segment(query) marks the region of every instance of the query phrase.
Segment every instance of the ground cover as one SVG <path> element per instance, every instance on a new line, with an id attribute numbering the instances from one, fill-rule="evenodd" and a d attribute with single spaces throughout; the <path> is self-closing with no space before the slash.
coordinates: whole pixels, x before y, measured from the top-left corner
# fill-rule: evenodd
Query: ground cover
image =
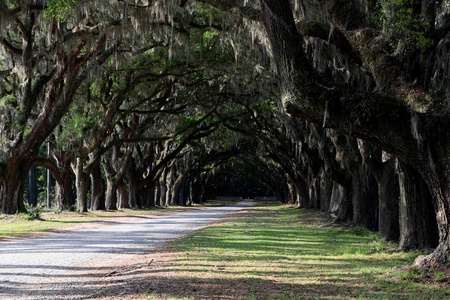
<path id="1" fill-rule="evenodd" d="M 225 222 L 205 228 L 176 241 L 169 247 L 152 256 L 156 260 L 144 271 L 140 269 L 137 276 L 118 278 L 127 285 L 114 283 L 114 289 L 121 289 L 120 296 L 124 298 L 137 299 L 445 299 L 450 297 L 448 274 L 443 271 L 426 271 L 407 268 L 420 253 L 416 252 L 405 253 L 391 250 L 395 245 L 380 241 L 375 234 L 360 228 L 337 227 L 331 224 L 329 216 L 312 210 L 300 210 L 271 203 L 235 215 Z M 102 295 L 110 294 L 106 288 Z M 127 274 L 133 273 L 129 266 Z"/>

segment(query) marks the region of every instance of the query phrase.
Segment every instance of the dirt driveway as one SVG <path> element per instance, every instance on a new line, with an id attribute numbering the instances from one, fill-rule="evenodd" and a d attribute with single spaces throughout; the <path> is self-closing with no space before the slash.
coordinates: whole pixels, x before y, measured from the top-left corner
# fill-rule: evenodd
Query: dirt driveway
<path id="1" fill-rule="evenodd" d="M 220 220 L 224 216 L 253 205 L 253 201 L 241 201 L 237 205 L 221 207 L 214 207 L 192 210 L 159 217 L 141 216 L 134 218 L 127 218 L 127 221 L 120 224 L 108 226 L 99 226 L 92 224 L 82 230 L 48 235 L 37 238 L 20 239 L 9 242 L 0 242 L 0 299 L 87 299 L 95 297 L 98 291 L 97 286 L 104 284 L 105 279 L 112 276 L 119 271 L 124 272 L 130 264 L 134 264 L 134 269 L 149 267 L 153 262 L 151 251 L 185 234 Z"/>

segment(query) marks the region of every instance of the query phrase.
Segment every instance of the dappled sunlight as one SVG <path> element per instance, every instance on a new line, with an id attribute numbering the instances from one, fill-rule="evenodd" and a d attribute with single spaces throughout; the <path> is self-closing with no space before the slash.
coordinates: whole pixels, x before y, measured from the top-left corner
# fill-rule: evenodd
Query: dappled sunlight
<path id="1" fill-rule="evenodd" d="M 169 297 L 178 297 L 238 299 L 294 299 L 405 298 L 438 299 L 450 291 L 429 285 L 418 285 L 413 282 L 404 282 L 401 277 L 400 267 L 408 265 L 419 253 L 386 252 L 391 245 L 379 241 L 375 234 L 354 231 L 359 234 L 337 228 L 320 228 L 315 224 L 298 223 L 298 212 L 278 206 L 267 206 L 253 209 L 250 215 L 242 215 L 223 224 L 203 229 L 174 243 L 173 250 L 163 268 L 148 278 L 148 282 L 155 280 L 161 284 L 165 277 L 170 283 L 172 292 L 165 291 L 163 287 L 152 287 L 150 299 L 165 299 Z M 277 218 L 272 217 L 276 212 Z"/>
<path id="2" fill-rule="evenodd" d="M 378 240 L 375 234 L 354 230 L 320 227 L 316 224 L 298 223 L 299 211 L 272 204 L 241 213 L 223 223 L 196 231 L 156 251 L 129 256 L 117 265 L 117 261 L 103 261 L 103 267 L 94 269 L 86 264 L 73 267 L 68 275 L 58 277 L 56 283 L 60 296 L 64 296 L 69 285 L 72 291 L 71 299 L 246 299 L 443 299 L 450 295 L 450 291 L 447 287 L 434 284 L 423 284 L 406 279 L 408 274 L 400 269 L 410 263 L 419 254 L 387 251 L 392 245 Z M 23 285 L 19 282 L 10 282 L 8 288 L 10 292 L 31 293 L 38 288 L 41 295 L 54 295 L 54 290 L 44 283 Z M 32 269 L 28 275 L 35 276 Z"/>

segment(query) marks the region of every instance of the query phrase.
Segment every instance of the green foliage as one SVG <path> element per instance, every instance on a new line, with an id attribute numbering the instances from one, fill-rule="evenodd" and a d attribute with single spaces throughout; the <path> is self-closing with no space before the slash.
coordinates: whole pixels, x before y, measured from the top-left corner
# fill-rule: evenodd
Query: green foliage
<path id="1" fill-rule="evenodd" d="M 350 227 L 347 231 L 347 233 L 358 236 L 370 236 L 374 233 L 365 228 L 356 226 L 357 227 Z"/>
<path id="2" fill-rule="evenodd" d="M 423 276 L 423 272 L 421 269 L 417 268 L 410 268 L 408 271 L 400 274 L 400 278 L 405 281 L 412 281 L 418 277 L 422 277 Z"/>
<path id="3" fill-rule="evenodd" d="M 261 101 L 259 104 L 261 111 L 268 114 L 269 116 L 273 115 L 273 114 L 277 109 L 276 105 L 274 101 L 270 99 L 268 99 Z"/>
<path id="4" fill-rule="evenodd" d="M 407 51 L 411 51 L 411 48 L 418 48 L 424 51 L 431 45 L 432 41 L 426 34 L 430 27 L 430 24 L 426 22 L 423 16 L 415 13 L 413 10 L 413 0 L 381 0 L 382 5 L 378 6 L 381 10 L 379 10 L 379 20 L 392 31 L 393 36 L 405 40 L 410 47 Z M 384 10 L 380 8 L 384 6 Z"/>
<path id="5" fill-rule="evenodd" d="M 84 103 L 77 103 L 80 105 L 73 105 L 66 116 L 63 121 L 64 125 L 64 129 L 59 136 L 57 140 L 57 146 L 65 150 L 72 147 L 77 147 L 81 146 L 83 141 L 90 137 L 89 133 L 96 129 L 99 121 L 103 119 L 102 114 L 98 107 L 98 103 L 91 102 L 83 104 Z"/>
<path id="6" fill-rule="evenodd" d="M 177 131 L 181 131 L 186 130 L 192 128 L 194 131 L 198 125 L 209 122 L 213 122 L 217 120 L 217 117 L 212 115 L 205 118 L 205 115 L 201 112 L 199 112 L 193 115 L 184 115 L 176 128 Z M 201 119 L 206 118 L 203 120 Z"/>
<path id="7" fill-rule="evenodd" d="M 23 121 L 25 114 L 24 112 L 25 108 L 25 104 L 18 103 L 16 95 L 6 95 L 0 99 L 0 122 L 4 125 L 6 129 L 17 133 L 26 131 L 26 125 Z"/>
<path id="8" fill-rule="evenodd" d="M 6 95 L 0 99 L 0 109 L 5 108 L 12 107 L 10 106 L 15 106 L 17 103 L 17 97 L 14 95 Z"/>
<path id="9" fill-rule="evenodd" d="M 437 282 L 444 282 L 449 280 L 448 276 L 443 272 L 437 271 L 435 272 L 434 273 L 434 281 Z"/>
<path id="10" fill-rule="evenodd" d="M 27 213 L 23 213 L 22 215 L 24 218 L 24 219 L 29 221 L 32 220 L 41 220 L 42 208 L 44 207 L 37 205 L 39 206 L 28 206 L 27 204 Z"/>
<path id="11" fill-rule="evenodd" d="M 218 37 L 218 32 L 214 29 L 207 29 L 203 31 L 197 30 L 193 30 L 193 36 L 196 40 L 197 38 L 197 43 L 195 45 L 195 51 L 198 53 L 206 54 L 212 50 L 214 45 L 217 41 Z"/>
<path id="12" fill-rule="evenodd" d="M 79 1 L 75 0 L 48 0 L 46 4 L 46 8 L 44 14 L 44 18 L 48 20 L 52 19 L 56 19 L 58 21 L 62 21 L 67 19 L 72 9 L 79 4 Z"/>

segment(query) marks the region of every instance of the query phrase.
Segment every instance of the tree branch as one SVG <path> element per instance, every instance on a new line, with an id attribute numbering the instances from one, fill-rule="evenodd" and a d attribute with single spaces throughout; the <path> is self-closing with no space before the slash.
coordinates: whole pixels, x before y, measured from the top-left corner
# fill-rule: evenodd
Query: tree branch
<path id="1" fill-rule="evenodd" d="M 11 43 L 1 36 L 0 37 L 0 44 L 4 46 L 5 49 L 13 55 L 22 55 L 22 49 L 14 47 Z"/>
<path id="2" fill-rule="evenodd" d="M 418 150 L 418 144 L 410 129 L 414 126 L 413 113 L 419 122 L 424 121 L 425 115 L 413 112 L 400 100 L 388 95 L 359 91 L 347 86 L 337 86 L 324 81 L 322 77 L 315 72 L 302 48 L 303 40 L 296 28 L 291 9 L 287 0 L 278 0 L 274 1 L 260 0 L 263 14 L 263 19 L 276 61 L 280 82 L 283 104 L 287 112 L 294 117 L 301 118 L 320 124 L 324 123 L 324 115 L 327 119 L 326 125 L 343 133 L 367 140 L 387 151 L 401 157 L 417 166 L 418 161 L 427 161 Z"/>
<path id="3" fill-rule="evenodd" d="M 339 49 L 343 53 L 348 55 L 357 65 L 362 66 L 363 63 L 360 55 L 354 48 L 345 35 L 337 28 L 333 28 L 329 25 L 324 23 L 307 21 L 301 21 L 296 24 L 297 28 L 302 35 L 307 36 L 319 38 L 323 40 L 328 41 Z"/>

